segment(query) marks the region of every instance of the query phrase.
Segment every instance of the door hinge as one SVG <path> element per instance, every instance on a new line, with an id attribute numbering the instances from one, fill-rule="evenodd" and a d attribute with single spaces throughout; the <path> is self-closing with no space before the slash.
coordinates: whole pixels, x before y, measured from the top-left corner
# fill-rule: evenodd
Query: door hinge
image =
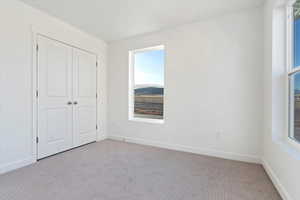
<path id="1" fill-rule="evenodd" d="M 98 93 L 96 93 L 96 98 L 98 98 Z"/>
<path id="2" fill-rule="evenodd" d="M 36 96 L 38 99 L 39 94 L 38 90 L 36 90 Z"/>
<path id="3" fill-rule="evenodd" d="M 98 67 L 98 62 L 96 62 L 96 67 Z"/>
<path id="4" fill-rule="evenodd" d="M 39 143 L 39 137 L 36 137 L 36 143 Z"/>
<path id="5" fill-rule="evenodd" d="M 39 45 L 37 43 L 36 48 L 37 52 L 39 49 Z"/>
<path id="6" fill-rule="evenodd" d="M 98 125 L 96 125 L 96 130 L 98 130 Z"/>

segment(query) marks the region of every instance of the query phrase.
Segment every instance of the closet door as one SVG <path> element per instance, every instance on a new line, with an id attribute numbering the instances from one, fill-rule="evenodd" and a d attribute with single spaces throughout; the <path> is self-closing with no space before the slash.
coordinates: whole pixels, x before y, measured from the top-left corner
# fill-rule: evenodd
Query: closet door
<path id="1" fill-rule="evenodd" d="M 59 42 L 45 38 L 46 37 L 39 36 L 38 41 L 39 48 L 38 55 L 38 136 L 39 140 L 38 145 L 38 159 L 43 158 L 66 150 L 72 148 L 73 144 L 72 127 L 73 114 L 72 107 L 72 48 Z"/>
<path id="2" fill-rule="evenodd" d="M 82 50 L 77 49 L 73 49 L 73 95 L 74 113 L 73 117 L 74 121 L 73 125 L 74 133 L 74 145 L 75 147 L 86 144 L 91 142 L 96 141 L 96 130 L 97 118 L 96 109 L 97 111 L 96 102 L 96 86 L 97 68 L 96 63 L 97 59 L 95 55 L 89 53 Z"/>

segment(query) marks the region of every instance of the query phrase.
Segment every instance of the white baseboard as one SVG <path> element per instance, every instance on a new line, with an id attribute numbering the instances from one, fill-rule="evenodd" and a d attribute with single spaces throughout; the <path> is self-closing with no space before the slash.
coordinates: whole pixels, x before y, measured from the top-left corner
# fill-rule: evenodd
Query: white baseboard
<path id="1" fill-rule="evenodd" d="M 0 174 L 3 174 L 8 172 L 11 171 L 21 168 L 34 163 L 36 162 L 36 159 L 32 157 L 30 158 L 29 158 L 22 160 L 13 162 L 3 165 L 0 166 Z"/>
<path id="2" fill-rule="evenodd" d="M 98 135 L 97 138 L 97 142 L 103 141 L 103 140 L 107 139 L 107 136 L 105 135 Z"/>
<path id="3" fill-rule="evenodd" d="M 33 157 L 13 162 L 2 165 L 0 165 L 0 174 L 2 174 L 21 168 L 27 166 L 36 162 L 36 159 Z M 101 135 L 103 136 L 98 136 L 97 138 L 97 142 L 107 139 L 106 135 Z"/>
<path id="4" fill-rule="evenodd" d="M 232 160 L 247 162 L 252 163 L 256 163 L 260 164 L 262 160 L 258 157 L 250 155 L 246 155 L 228 152 L 218 151 L 210 149 L 202 149 L 180 145 L 174 144 L 166 144 L 158 142 L 145 140 L 143 139 L 125 137 L 117 135 L 109 135 L 108 138 L 109 139 L 139 144 L 151 146 L 168 149 L 173 150 L 186 152 L 204 155 L 221 158 Z"/>
<path id="5" fill-rule="evenodd" d="M 266 161 L 265 159 L 262 159 L 262 164 L 265 170 L 273 183 L 283 200 L 294 200 L 289 194 L 285 188 L 281 183 L 279 179 L 271 167 Z"/>

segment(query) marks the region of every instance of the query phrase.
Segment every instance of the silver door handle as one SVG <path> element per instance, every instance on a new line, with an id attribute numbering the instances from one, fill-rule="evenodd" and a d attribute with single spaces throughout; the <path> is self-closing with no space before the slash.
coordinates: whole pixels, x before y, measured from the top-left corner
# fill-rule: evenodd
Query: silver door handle
<path id="1" fill-rule="evenodd" d="M 73 104 L 76 105 L 79 103 L 75 101 Z"/>
<path id="2" fill-rule="evenodd" d="M 69 102 L 66 104 L 71 105 L 72 105 L 72 102 Z"/>

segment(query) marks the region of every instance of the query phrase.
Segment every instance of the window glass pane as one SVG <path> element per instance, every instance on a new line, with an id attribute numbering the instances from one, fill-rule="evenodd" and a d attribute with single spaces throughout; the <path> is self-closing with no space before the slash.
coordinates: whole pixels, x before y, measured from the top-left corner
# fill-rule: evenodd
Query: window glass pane
<path id="1" fill-rule="evenodd" d="M 290 133 L 290 137 L 298 141 L 300 141 L 300 72 L 293 74 L 290 80 L 290 95 L 291 93 L 290 100 L 290 116 L 291 122 Z"/>
<path id="2" fill-rule="evenodd" d="M 148 51 L 138 52 L 134 54 L 134 117 L 137 118 L 163 119 L 164 90 L 164 50 L 150 50 Z"/>
<path id="3" fill-rule="evenodd" d="M 300 66 L 300 0 L 297 0 L 293 7 L 295 8 L 293 10 L 294 14 L 294 67 Z"/>

